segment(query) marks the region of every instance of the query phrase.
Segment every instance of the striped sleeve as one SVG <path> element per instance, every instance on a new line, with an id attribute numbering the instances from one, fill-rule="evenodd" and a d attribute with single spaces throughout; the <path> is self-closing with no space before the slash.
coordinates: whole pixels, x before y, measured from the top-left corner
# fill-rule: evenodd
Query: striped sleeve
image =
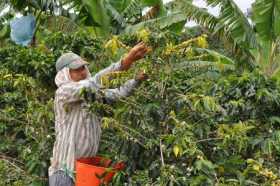
<path id="1" fill-rule="evenodd" d="M 104 89 L 103 91 L 106 99 L 111 100 L 113 101 L 118 99 L 122 97 L 126 97 L 130 95 L 135 87 L 138 85 L 138 81 L 132 79 L 130 80 L 129 80 L 121 86 L 119 88 L 111 89 Z"/>
<path id="2" fill-rule="evenodd" d="M 56 95 L 58 99 L 62 104 L 75 102 L 80 101 L 81 101 L 81 98 L 79 94 L 82 88 L 89 88 L 93 86 L 89 80 L 81 80 L 83 81 L 76 82 L 72 82 L 62 86 L 56 91 Z"/>
<path id="3" fill-rule="evenodd" d="M 96 84 L 100 86 L 101 86 L 101 77 L 106 74 L 111 73 L 109 72 L 119 71 L 121 67 L 121 61 L 123 60 L 121 60 L 117 62 L 112 64 L 108 67 L 100 71 L 96 74 L 94 76 L 92 79 L 95 83 Z"/>

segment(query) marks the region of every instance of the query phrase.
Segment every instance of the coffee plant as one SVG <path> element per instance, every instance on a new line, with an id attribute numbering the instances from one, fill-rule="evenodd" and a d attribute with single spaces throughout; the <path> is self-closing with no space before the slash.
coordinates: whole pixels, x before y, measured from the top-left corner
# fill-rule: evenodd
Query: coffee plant
<path id="1" fill-rule="evenodd" d="M 138 86 L 130 96 L 109 104 L 93 101 L 87 101 L 90 110 L 102 116 L 102 137 L 98 155 L 110 158 L 115 162 L 124 161 L 126 166 L 124 170 L 116 174 L 111 185 L 220 185 L 279 185 L 280 126 L 279 112 L 280 108 L 280 89 L 277 80 L 264 76 L 257 68 L 253 71 L 237 70 L 231 59 L 216 52 L 211 37 L 204 34 L 193 36 L 187 33 L 180 35 L 167 31 L 149 30 L 145 29 L 131 35 L 122 34 L 105 41 L 91 36 L 87 31 L 81 31 L 71 34 L 66 34 L 61 32 L 47 33 L 35 48 L 17 46 L 10 44 L 0 49 L 0 88 L 0 185 L 27 186 L 47 185 L 47 171 L 52 151 L 52 146 L 55 138 L 54 129 L 53 99 L 56 88 L 54 84 L 55 70 L 55 61 L 63 52 L 74 51 L 90 62 L 90 69 L 94 73 L 125 56 L 129 49 L 142 40 L 150 46 L 150 51 L 146 57 L 136 63 L 129 71 L 107 74 L 100 79 L 105 88 L 115 88 L 127 80 L 133 78 L 136 72 L 143 70 L 149 75 L 149 79 Z M 82 91 L 80 96 L 88 96 L 91 90 Z"/>

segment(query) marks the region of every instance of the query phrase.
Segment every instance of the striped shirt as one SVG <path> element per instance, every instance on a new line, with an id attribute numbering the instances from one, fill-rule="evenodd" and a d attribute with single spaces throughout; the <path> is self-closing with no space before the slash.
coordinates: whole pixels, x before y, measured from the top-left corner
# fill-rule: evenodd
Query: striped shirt
<path id="1" fill-rule="evenodd" d="M 53 154 L 51 158 L 51 164 L 49 168 L 49 176 L 50 176 L 59 170 L 67 171 L 65 172 L 74 179 L 73 173 L 75 172 L 75 160 L 81 157 L 88 157 L 95 156 L 98 150 L 101 133 L 100 118 L 86 110 L 86 102 L 79 97 L 79 93 L 82 88 L 91 88 L 97 90 L 99 90 L 101 86 L 99 83 L 102 76 L 111 72 L 120 70 L 121 63 L 119 62 L 113 64 L 99 72 L 92 78 L 87 68 L 88 74 L 87 79 L 78 82 L 74 82 L 71 80 L 68 68 L 64 68 L 56 74 L 55 82 L 58 87 L 55 96 L 54 106 L 55 118 L 55 132 L 56 138 L 53 149 Z M 137 84 L 137 81 L 133 80 L 129 80 L 119 88 L 115 89 L 104 89 L 103 91 L 106 99 L 115 100 L 121 97 L 128 96 Z"/>

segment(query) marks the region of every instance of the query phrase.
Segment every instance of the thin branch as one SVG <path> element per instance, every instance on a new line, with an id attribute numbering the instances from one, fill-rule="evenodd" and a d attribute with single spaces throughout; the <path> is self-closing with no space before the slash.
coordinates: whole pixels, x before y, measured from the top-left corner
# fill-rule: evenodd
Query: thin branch
<path id="1" fill-rule="evenodd" d="M 9 157 L 3 154 L 0 154 L 0 159 L 13 160 L 11 161 L 16 162 L 22 165 L 24 165 L 24 163 L 20 161 L 15 159 L 16 158 Z"/>
<path id="2" fill-rule="evenodd" d="M 24 169 L 14 163 L 17 162 L 23 164 L 23 163 L 17 160 L 15 160 L 15 159 L 4 155 L 0 155 L 0 160 L 4 161 L 5 162 L 13 167 L 24 175 L 31 178 L 35 178 L 41 180 L 47 180 L 49 179 L 45 177 L 41 177 L 28 174 Z"/>
<path id="3" fill-rule="evenodd" d="M 160 138 L 160 148 L 161 160 L 162 166 L 165 166 L 163 154 L 162 147 L 162 142 Z"/>
<path id="4" fill-rule="evenodd" d="M 206 142 L 209 141 L 221 140 L 224 138 L 206 138 L 208 139 L 204 139 L 196 141 L 196 143 Z"/>

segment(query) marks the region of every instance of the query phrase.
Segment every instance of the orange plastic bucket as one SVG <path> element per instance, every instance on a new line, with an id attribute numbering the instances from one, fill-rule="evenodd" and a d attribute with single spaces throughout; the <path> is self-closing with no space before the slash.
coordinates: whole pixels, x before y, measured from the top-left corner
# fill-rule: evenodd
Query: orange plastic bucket
<path id="1" fill-rule="evenodd" d="M 115 173 L 120 170 L 123 170 L 125 166 L 123 162 L 121 162 L 117 163 L 112 166 L 110 166 L 112 160 L 101 157 L 96 156 L 96 157 L 81 158 L 77 160 L 76 161 L 76 186 L 98 186 L 101 184 L 108 184 L 112 179 Z"/>

